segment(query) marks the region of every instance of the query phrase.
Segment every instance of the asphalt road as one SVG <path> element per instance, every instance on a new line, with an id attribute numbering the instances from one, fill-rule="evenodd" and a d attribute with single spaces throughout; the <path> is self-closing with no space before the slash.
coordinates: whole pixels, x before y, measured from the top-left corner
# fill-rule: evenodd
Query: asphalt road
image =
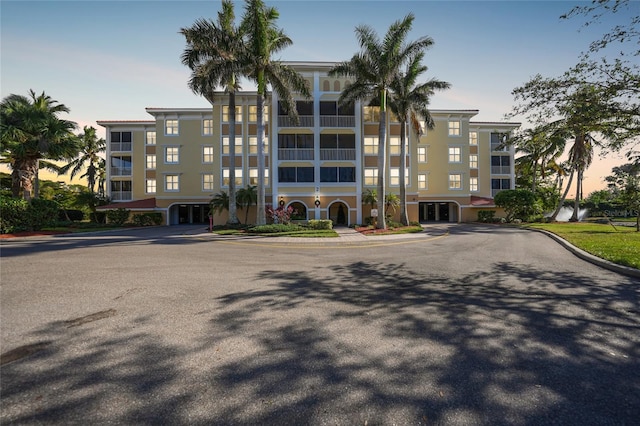
<path id="1" fill-rule="evenodd" d="M 638 425 L 640 416 L 640 288 L 638 279 L 620 275 L 583 261 L 545 235 L 520 229 L 475 225 L 432 226 L 418 237 L 380 239 L 346 238 L 312 242 L 287 239 L 214 237 L 195 227 L 152 228 L 81 236 L 36 238 L 2 241 L 0 248 L 0 321 L 2 364 L 0 368 L 0 424 L 335 425 Z"/>

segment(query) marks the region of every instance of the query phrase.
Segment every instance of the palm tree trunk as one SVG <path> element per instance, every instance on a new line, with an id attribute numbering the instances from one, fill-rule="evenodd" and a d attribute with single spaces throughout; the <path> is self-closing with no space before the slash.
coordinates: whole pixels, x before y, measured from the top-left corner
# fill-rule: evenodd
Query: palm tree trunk
<path id="1" fill-rule="evenodd" d="M 237 225 L 239 222 L 237 215 L 236 201 L 235 162 L 235 138 L 236 134 L 235 130 L 236 122 L 236 105 L 235 92 L 232 88 L 229 92 L 229 159 L 230 163 L 229 168 L 229 216 L 226 224 Z"/>
<path id="2" fill-rule="evenodd" d="M 401 209 L 400 216 L 400 221 L 402 225 L 407 226 L 409 225 L 408 216 L 406 206 L 406 181 L 405 177 L 406 169 L 406 148 L 405 144 L 406 136 L 406 119 L 401 124 L 401 135 L 400 139 L 401 144 L 400 151 L 401 158 L 400 169 L 400 205 Z"/>
<path id="3" fill-rule="evenodd" d="M 558 205 L 552 216 L 550 217 L 550 221 L 555 221 L 560 211 L 567 196 L 568 192 L 570 189 L 574 175 L 575 170 L 573 169 L 572 169 L 569 177 L 569 181 L 565 190 L 560 200 L 559 201 Z"/>
<path id="4" fill-rule="evenodd" d="M 537 161 L 534 161 L 533 163 L 532 178 L 532 183 L 531 190 L 534 194 L 535 193 L 536 187 L 536 183 L 537 165 Z"/>
<path id="5" fill-rule="evenodd" d="M 580 167 L 577 172 L 576 191 L 575 199 L 574 204 L 574 209 L 571 218 L 568 220 L 571 222 L 578 222 L 579 218 L 580 202 L 581 198 L 583 175 L 583 169 Z"/>
<path id="6" fill-rule="evenodd" d="M 257 153 L 258 173 L 257 196 L 257 210 L 256 225 L 262 225 L 266 224 L 265 193 L 264 181 L 265 173 L 265 164 L 264 141 L 265 135 L 264 110 L 264 93 L 259 90 L 257 97 L 257 118 L 258 122 L 257 127 Z M 276 194 L 272 194 L 272 198 L 274 198 Z"/>
<path id="7" fill-rule="evenodd" d="M 386 229 L 385 204 L 385 199 L 386 181 L 385 177 L 386 171 L 386 91 L 383 91 L 381 95 L 381 100 L 379 124 L 378 166 L 378 183 L 377 187 L 378 197 L 378 217 L 376 223 L 376 229 Z"/>

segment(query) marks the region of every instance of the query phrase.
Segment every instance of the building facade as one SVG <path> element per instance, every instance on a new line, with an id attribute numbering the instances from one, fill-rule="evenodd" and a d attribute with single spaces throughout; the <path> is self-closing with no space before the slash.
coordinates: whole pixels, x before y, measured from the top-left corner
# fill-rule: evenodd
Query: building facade
<path id="1" fill-rule="evenodd" d="M 344 108 L 336 102 L 349 79 L 328 77 L 327 73 L 335 63 L 312 63 L 288 62 L 307 79 L 312 90 L 312 98 L 297 100 L 298 123 L 294 122 L 282 108 L 275 93 L 269 97 L 265 111 L 266 124 L 265 153 L 265 192 L 267 205 L 293 207 L 298 220 L 330 219 L 337 225 L 365 224 L 371 217 L 371 206 L 363 204 L 363 193 L 377 187 L 378 129 L 379 108 L 358 104 Z M 135 212 L 161 212 L 167 225 L 186 223 L 208 223 L 209 202 L 215 194 L 228 190 L 230 165 L 228 96 L 221 92 L 215 94 L 211 108 L 184 109 L 146 108 L 152 119 L 143 121 L 97 121 L 106 129 L 108 195 L 112 201 Z M 520 123 L 471 121 L 479 110 L 430 110 L 436 125 L 434 129 L 424 129 L 421 136 L 407 130 L 406 202 L 409 220 L 417 222 L 445 221 L 450 222 L 475 221 L 480 210 L 495 209 L 493 198 L 499 190 L 514 188 L 514 148 L 502 146 L 504 140 Z M 236 189 L 258 184 L 256 92 L 243 92 L 236 95 L 235 158 Z M 390 115 L 387 121 L 387 193 L 400 194 L 400 123 Z M 248 213 L 249 223 L 255 223 L 256 209 L 254 205 Z M 213 219 L 217 224 L 226 221 L 225 212 Z M 243 220 L 245 213 L 239 209 L 239 218 Z"/>

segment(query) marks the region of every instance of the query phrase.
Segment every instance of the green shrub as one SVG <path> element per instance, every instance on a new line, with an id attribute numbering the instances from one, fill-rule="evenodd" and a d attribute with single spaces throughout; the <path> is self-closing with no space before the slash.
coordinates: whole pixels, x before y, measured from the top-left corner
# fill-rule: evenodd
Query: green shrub
<path id="1" fill-rule="evenodd" d="M 262 225 L 249 228 L 248 232 L 255 233 L 277 233 L 297 231 L 304 229 L 300 226 L 295 224 L 270 224 L 268 225 Z"/>
<path id="2" fill-rule="evenodd" d="M 133 215 L 132 220 L 133 224 L 137 226 L 147 226 L 160 225 L 162 222 L 162 217 L 161 213 L 153 212 L 155 213 L 145 213 L 137 214 Z"/>
<path id="3" fill-rule="evenodd" d="M 60 208 L 58 215 L 58 222 L 63 221 L 80 221 L 84 220 L 84 214 L 85 214 L 82 210 L 72 209 L 66 209 Z"/>
<path id="4" fill-rule="evenodd" d="M 122 226 L 128 220 L 130 213 L 129 209 L 119 208 L 115 209 L 107 210 L 106 215 L 108 222 L 117 226 Z"/>
<path id="5" fill-rule="evenodd" d="M 504 190 L 497 193 L 494 199 L 496 206 L 504 208 L 507 215 L 507 221 L 510 222 L 516 219 L 520 219 L 524 221 L 529 221 L 529 218 L 537 214 L 541 213 L 541 205 L 537 202 L 536 195 L 531 191 L 523 189 L 515 189 L 513 190 Z"/>
<path id="6" fill-rule="evenodd" d="M 26 225 L 25 221 L 26 213 L 28 206 L 28 202 L 22 199 L 7 197 L 0 197 L 0 233 L 11 233 L 26 230 Z"/>
<path id="7" fill-rule="evenodd" d="M 324 230 L 322 229 L 331 230 L 333 227 L 333 222 L 330 220 L 325 220 L 327 219 L 323 220 L 309 220 L 308 223 L 308 227 L 312 229 L 319 230 Z"/>
<path id="8" fill-rule="evenodd" d="M 496 211 L 490 210 L 480 210 L 482 211 L 478 211 L 478 221 L 480 222 L 484 222 L 489 223 L 494 222 L 495 215 Z"/>
<path id="9" fill-rule="evenodd" d="M 30 200 L 26 213 L 26 225 L 28 230 L 40 230 L 45 227 L 55 226 L 57 220 L 59 208 L 57 203 L 55 201 L 38 198 L 35 198 Z"/>

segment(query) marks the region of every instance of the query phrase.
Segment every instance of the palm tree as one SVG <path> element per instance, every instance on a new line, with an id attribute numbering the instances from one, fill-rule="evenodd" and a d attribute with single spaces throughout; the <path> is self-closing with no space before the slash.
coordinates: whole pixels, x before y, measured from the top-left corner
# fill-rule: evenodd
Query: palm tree
<path id="1" fill-rule="evenodd" d="M 384 199 L 386 186 L 386 132 L 387 98 L 392 82 L 396 77 L 400 68 L 412 57 L 433 44 L 433 40 L 428 37 L 422 37 L 412 42 L 406 42 L 407 35 L 411 29 L 414 18 L 414 14 L 408 14 L 404 19 L 397 21 L 390 26 L 384 38 L 380 40 L 374 29 L 365 25 L 356 27 L 355 32 L 362 50 L 349 60 L 338 64 L 329 72 L 329 76 L 345 76 L 354 78 L 354 82 L 341 93 L 339 100 L 340 104 L 346 104 L 356 101 L 372 101 L 380 106 L 378 153 L 378 180 L 377 191 L 380 198 Z M 385 215 L 383 210 L 376 227 L 382 229 L 386 228 Z"/>
<path id="2" fill-rule="evenodd" d="M 70 178 L 72 179 L 86 167 L 86 172 L 79 177 L 83 178 L 87 177 L 88 187 L 90 192 L 95 194 L 95 187 L 101 172 L 101 165 L 105 162 L 101 156 L 106 150 L 106 141 L 102 138 L 98 139 L 96 135 L 96 129 L 93 127 L 84 126 L 84 133 L 78 136 L 81 144 L 80 149 L 79 156 L 60 169 L 59 174 L 64 174 L 71 170 Z"/>
<path id="3" fill-rule="evenodd" d="M 256 186 L 252 185 L 247 185 L 246 188 L 241 188 L 238 192 L 237 197 L 237 201 L 239 205 L 245 212 L 245 224 L 249 223 L 248 222 L 248 216 L 249 210 L 251 206 L 257 204 L 257 195 Z"/>
<path id="4" fill-rule="evenodd" d="M 400 153 L 401 160 L 400 169 L 400 196 L 399 200 L 401 209 L 400 221 L 405 227 L 409 224 L 406 206 L 406 180 L 405 176 L 406 170 L 406 130 L 408 122 L 418 138 L 422 133 L 422 127 L 420 121 L 423 120 L 426 128 L 431 129 L 435 128 L 435 123 L 429 111 L 428 106 L 431 98 L 436 90 L 444 90 L 450 87 L 450 83 L 434 79 L 418 85 L 416 83 L 421 74 L 427 71 L 427 67 L 421 64 L 425 52 L 419 52 L 412 57 L 408 63 L 404 72 L 397 74 L 391 85 L 392 92 L 390 93 L 388 101 L 390 110 L 398 117 L 401 126 L 400 131 L 401 144 Z"/>
<path id="5" fill-rule="evenodd" d="M 514 137 L 511 142 L 516 146 L 516 151 L 523 154 L 516 160 L 521 166 L 530 170 L 532 175 L 531 190 L 535 194 L 538 182 L 538 175 L 542 181 L 544 180 L 549 169 L 563 153 L 565 150 L 567 134 L 564 132 L 553 131 L 548 125 L 544 125 L 531 129 L 526 129 L 520 134 Z"/>
<path id="6" fill-rule="evenodd" d="M 397 194 L 392 193 L 388 193 L 385 197 L 385 211 L 390 219 L 391 218 L 396 214 L 397 208 L 401 205 L 401 201 Z M 388 212 L 392 211 L 392 213 Z"/>
<path id="7" fill-rule="evenodd" d="M 56 169 L 55 165 L 47 161 L 65 160 L 74 158 L 78 152 L 78 144 L 77 137 L 73 134 L 76 124 L 71 121 L 60 119 L 57 115 L 62 112 L 70 112 L 68 108 L 44 93 L 37 95 L 30 89 L 30 97 L 12 94 L 3 99 L 0 105 L 0 154 L 12 169 L 12 190 L 13 196 L 18 197 L 21 191 L 25 199 L 30 199 L 34 188 L 34 183 L 37 179 L 41 160 L 45 166 Z"/>
<path id="8" fill-rule="evenodd" d="M 228 224 L 238 224 L 236 205 L 235 158 L 236 91 L 240 89 L 240 78 L 246 73 L 247 61 L 245 38 L 241 27 L 235 27 L 235 15 L 232 0 L 222 0 L 222 7 L 218 14 L 217 22 L 204 19 L 198 19 L 191 28 L 183 28 L 179 31 L 186 38 L 187 46 L 181 57 L 182 63 L 190 68 L 192 72 L 189 82 L 189 86 L 194 93 L 202 95 L 213 104 L 213 91 L 219 86 L 223 87 L 229 98 L 229 194 L 230 202 Z"/>
<path id="9" fill-rule="evenodd" d="M 224 191 L 220 191 L 219 193 L 215 194 L 213 198 L 209 201 L 210 209 L 209 215 L 212 216 L 216 214 L 220 214 L 225 210 L 229 211 L 229 198 L 228 194 Z"/>
<path id="10" fill-rule="evenodd" d="M 257 206 L 257 214 L 256 225 L 266 224 L 265 194 L 264 182 L 265 174 L 265 162 L 264 143 L 265 133 L 264 106 L 268 84 L 276 92 L 284 107 L 292 117 L 297 118 L 295 103 L 292 92 L 296 92 L 308 99 L 311 95 L 308 83 L 300 74 L 290 67 L 272 59 L 272 55 L 291 45 L 292 41 L 276 24 L 279 14 L 276 8 L 266 6 L 262 0 L 246 0 L 245 11 L 241 24 L 242 32 L 247 35 L 248 55 L 252 63 L 251 71 L 246 75 L 257 84 L 256 108 L 257 112 L 257 161 L 258 165 Z"/>

